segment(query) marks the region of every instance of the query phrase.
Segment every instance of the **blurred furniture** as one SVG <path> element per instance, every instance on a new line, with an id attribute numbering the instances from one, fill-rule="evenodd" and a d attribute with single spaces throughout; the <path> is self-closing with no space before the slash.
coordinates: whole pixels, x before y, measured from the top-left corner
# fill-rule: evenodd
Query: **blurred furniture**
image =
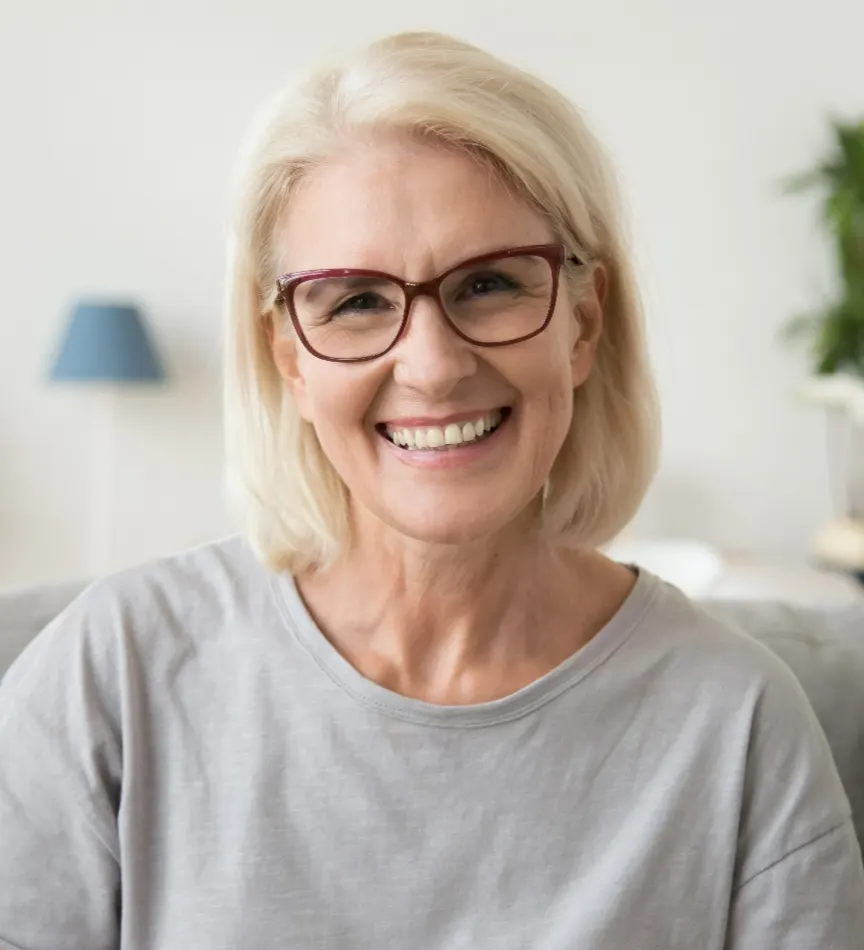
<path id="1" fill-rule="evenodd" d="M 777 601 L 801 607 L 841 607 L 864 602 L 864 589 L 854 577 L 834 569 L 826 569 L 800 562 L 744 556 L 728 555 L 722 571 L 712 584 L 699 596 L 716 600 L 737 601 Z"/>
<path id="2" fill-rule="evenodd" d="M 75 581 L 61 584 L 43 585 L 0 594 L 0 680 L 14 659 L 34 637 L 78 595 L 85 585 Z"/>
<path id="3" fill-rule="evenodd" d="M 627 564 L 640 566 L 675 585 L 691 596 L 698 596 L 713 586 L 724 570 L 726 565 L 720 552 L 709 544 L 690 538 L 653 538 L 645 539 L 620 537 L 605 548 L 605 553 L 614 560 Z"/>
<path id="4" fill-rule="evenodd" d="M 864 382 L 859 376 L 848 373 L 834 373 L 812 376 L 801 388 L 799 394 L 804 401 L 825 410 L 826 418 L 829 471 L 835 516 L 819 530 L 814 540 L 814 555 L 822 564 L 864 578 Z"/>
<path id="5" fill-rule="evenodd" d="M 864 601 L 864 588 L 852 575 L 794 561 L 723 552 L 702 541 L 683 538 L 659 538 L 655 539 L 619 539 L 606 547 L 606 554 L 621 562 L 640 565 L 680 588 L 691 597 L 738 601 L 778 601 L 803 606 L 841 606 Z"/>
<path id="6" fill-rule="evenodd" d="M 826 734 L 853 809 L 858 837 L 864 848 L 864 601 L 847 602 L 845 606 L 808 607 L 754 600 L 722 600 L 702 598 L 703 605 L 720 618 L 746 631 L 782 658 L 797 676 L 809 698 Z M 0 596 L 0 678 L 15 657 L 38 632 L 71 601 L 83 585 L 72 583 L 38 588 Z"/>
<path id="7" fill-rule="evenodd" d="M 138 308 L 129 304 L 83 302 L 73 309 L 50 372 L 50 379 L 55 382 L 85 384 L 94 391 L 96 416 L 92 428 L 91 463 L 91 529 L 90 572 L 95 575 L 109 570 L 113 532 L 113 479 L 114 403 L 117 385 L 161 383 L 165 376 L 160 360 L 146 330 L 143 318 Z"/>

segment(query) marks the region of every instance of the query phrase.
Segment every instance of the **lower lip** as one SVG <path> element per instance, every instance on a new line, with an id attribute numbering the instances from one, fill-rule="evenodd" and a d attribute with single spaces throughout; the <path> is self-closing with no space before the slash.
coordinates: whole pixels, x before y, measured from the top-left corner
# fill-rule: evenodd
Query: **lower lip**
<path id="1" fill-rule="evenodd" d="M 512 417 L 512 413 L 506 417 L 492 434 L 477 442 L 467 444 L 463 443 L 457 447 L 446 449 L 425 450 L 421 449 L 409 450 L 398 446 L 376 431 L 377 438 L 403 463 L 417 468 L 430 469 L 446 469 L 476 463 L 498 447 L 501 441 L 501 433 L 508 429 Z"/>

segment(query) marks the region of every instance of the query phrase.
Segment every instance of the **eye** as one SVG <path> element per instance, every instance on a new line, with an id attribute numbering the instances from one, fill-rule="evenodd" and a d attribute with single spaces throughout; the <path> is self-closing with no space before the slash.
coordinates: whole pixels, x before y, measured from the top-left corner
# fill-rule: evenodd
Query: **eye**
<path id="1" fill-rule="evenodd" d="M 332 310 L 332 316 L 341 315 L 352 312 L 361 312 L 366 313 L 388 309 L 391 305 L 387 299 L 376 293 L 370 291 L 353 295 Z"/>
<path id="2" fill-rule="evenodd" d="M 503 274 L 492 272 L 474 274 L 467 278 L 463 285 L 462 294 L 478 296 L 484 296 L 498 292 L 508 292 L 518 288 L 519 284 L 511 278 Z"/>

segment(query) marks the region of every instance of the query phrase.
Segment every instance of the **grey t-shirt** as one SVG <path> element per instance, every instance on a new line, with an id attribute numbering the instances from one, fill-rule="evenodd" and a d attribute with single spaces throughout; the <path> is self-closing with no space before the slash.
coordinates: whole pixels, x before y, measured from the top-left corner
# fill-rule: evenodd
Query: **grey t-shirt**
<path id="1" fill-rule="evenodd" d="M 859 950 L 864 944 L 864 875 L 847 805 L 824 735 L 794 678 L 766 649 L 695 608 L 681 593 L 645 572 L 616 616 L 591 642 L 550 673 L 509 697 L 478 705 L 448 708 L 402 697 L 366 679 L 344 660 L 311 621 L 291 580 L 262 569 L 241 539 L 231 539 L 117 575 L 92 587 L 26 649 L 0 688 L 0 946 L 30 950 L 286 950 L 565 950 Z"/>

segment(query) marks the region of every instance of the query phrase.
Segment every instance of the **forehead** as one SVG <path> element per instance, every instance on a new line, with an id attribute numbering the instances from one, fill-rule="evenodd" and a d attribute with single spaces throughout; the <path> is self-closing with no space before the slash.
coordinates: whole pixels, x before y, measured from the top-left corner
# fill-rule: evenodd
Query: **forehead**
<path id="1" fill-rule="evenodd" d="M 352 267 L 384 270 L 409 279 L 425 279 L 463 259 L 501 248 L 550 242 L 555 236 L 547 220 L 478 160 L 443 146 L 399 140 L 363 145 L 316 168 L 297 186 L 275 236 L 279 272 L 329 267 Z"/>

